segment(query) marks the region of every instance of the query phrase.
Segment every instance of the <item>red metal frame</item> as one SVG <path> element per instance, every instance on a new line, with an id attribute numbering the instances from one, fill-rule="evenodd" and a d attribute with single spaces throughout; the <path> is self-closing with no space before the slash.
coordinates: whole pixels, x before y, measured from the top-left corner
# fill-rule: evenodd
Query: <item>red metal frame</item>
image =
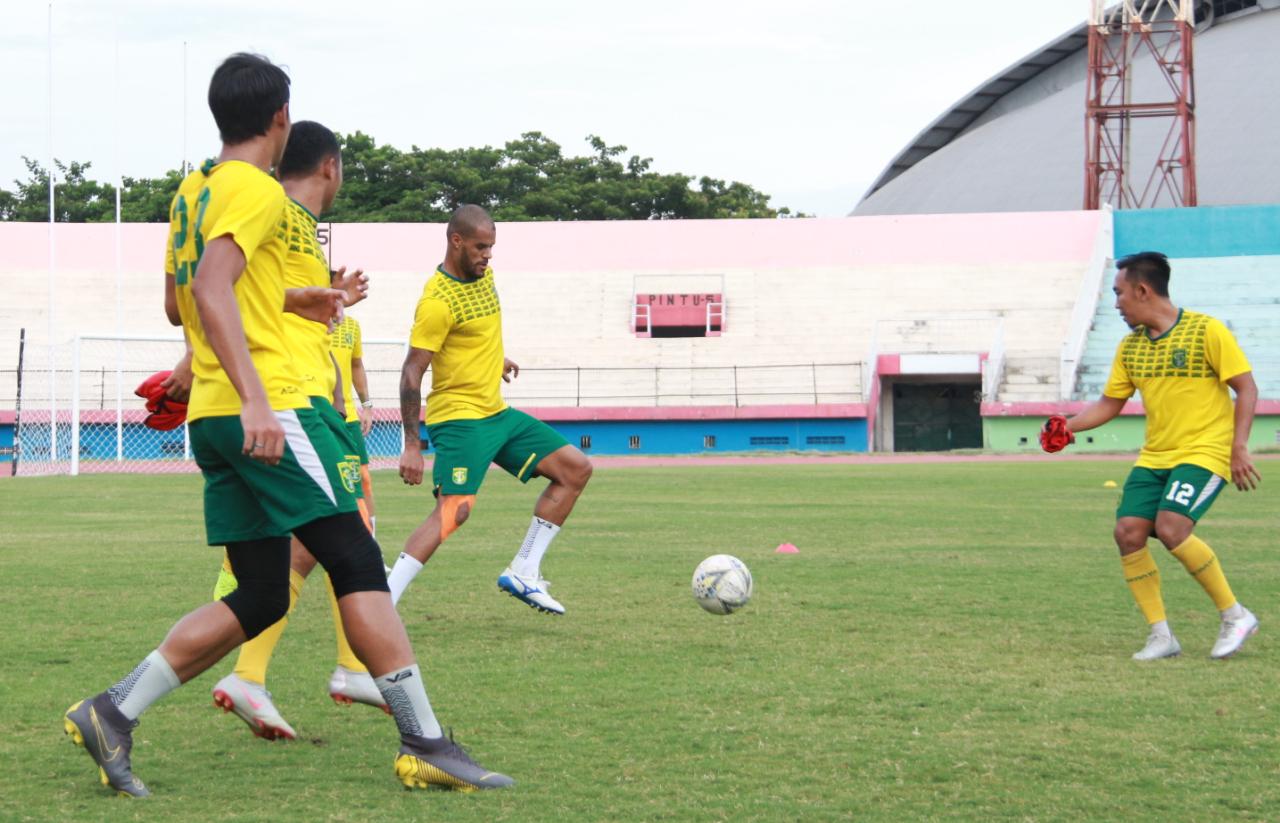
<path id="1" fill-rule="evenodd" d="M 1189 14 L 1177 14 L 1176 3 L 1126 0 L 1110 10 L 1096 14 L 1088 29 L 1088 72 L 1086 110 L 1085 209 L 1098 209 L 1105 203 L 1117 208 L 1176 207 L 1197 205 L 1195 158 L 1195 117 L 1193 59 L 1193 25 Z M 1152 168 L 1144 181 L 1129 167 L 1130 125 L 1134 118 L 1162 118 L 1171 121 Z M 1146 54 L 1167 84 L 1172 99 L 1136 102 L 1129 99 L 1134 63 Z"/>

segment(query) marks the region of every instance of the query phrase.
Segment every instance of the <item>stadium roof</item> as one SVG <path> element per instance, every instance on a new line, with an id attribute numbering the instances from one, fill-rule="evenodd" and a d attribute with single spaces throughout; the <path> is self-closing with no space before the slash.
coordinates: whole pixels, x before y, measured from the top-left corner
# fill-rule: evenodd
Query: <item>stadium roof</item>
<path id="1" fill-rule="evenodd" d="M 1087 72 L 1086 25 L 1082 24 L 991 78 L 939 116 L 894 157 L 851 213 L 855 215 L 1080 209 L 1084 200 L 1084 113 Z M 1199 204 L 1204 205 L 1280 203 L 1280 165 L 1273 146 L 1280 142 L 1280 109 L 1271 102 L 1280 83 L 1280 62 L 1273 55 L 1280 38 L 1280 0 L 1212 0 L 1217 17 L 1200 26 L 1194 44 Z M 1162 140 L 1164 127 L 1135 125 L 1132 169 L 1143 172 L 1148 167 L 1142 146 Z M 1135 100 L 1145 83 L 1155 79 L 1154 71 L 1135 78 Z M 1161 134 L 1141 131 L 1161 127 Z"/>

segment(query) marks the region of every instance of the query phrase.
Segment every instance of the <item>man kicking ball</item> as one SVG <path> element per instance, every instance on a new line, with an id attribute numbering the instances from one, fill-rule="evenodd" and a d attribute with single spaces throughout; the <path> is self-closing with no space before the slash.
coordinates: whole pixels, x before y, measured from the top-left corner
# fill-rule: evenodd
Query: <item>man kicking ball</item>
<path id="1" fill-rule="evenodd" d="M 489 465 L 495 462 L 523 483 L 538 475 L 551 480 L 537 501 L 526 539 L 497 581 L 498 589 L 545 613 L 563 615 L 566 609 L 549 593 L 549 584 L 541 575 L 541 561 L 589 480 L 593 469 L 587 458 L 548 425 L 505 404 L 499 384 L 518 375 L 519 367 L 504 356 L 499 302 L 490 262 L 497 232 L 491 217 L 479 206 L 465 205 L 455 210 L 448 225 L 446 257 L 427 281 L 417 307 L 401 381 L 401 412 L 405 441 L 399 469 L 405 484 L 420 485 L 425 468 L 419 431 L 422 377 L 430 365 L 433 379 L 425 420 L 434 454 L 433 480 L 436 505 L 428 518 L 410 536 L 387 581 L 395 602 L 441 543 L 468 519 Z"/>

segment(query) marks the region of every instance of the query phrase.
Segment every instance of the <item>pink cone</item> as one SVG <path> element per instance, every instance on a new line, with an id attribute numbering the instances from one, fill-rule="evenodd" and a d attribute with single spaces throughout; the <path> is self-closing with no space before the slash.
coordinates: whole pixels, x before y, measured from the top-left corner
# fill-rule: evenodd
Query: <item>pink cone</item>
<path id="1" fill-rule="evenodd" d="M 788 543 L 783 543 L 776 548 L 775 553 L 784 554 L 792 554 L 799 553 L 798 549 L 794 544 Z"/>

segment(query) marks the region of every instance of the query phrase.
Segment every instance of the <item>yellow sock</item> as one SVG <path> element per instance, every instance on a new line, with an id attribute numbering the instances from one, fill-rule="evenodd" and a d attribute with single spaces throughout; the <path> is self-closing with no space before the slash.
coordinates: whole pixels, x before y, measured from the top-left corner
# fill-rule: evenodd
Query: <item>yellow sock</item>
<path id="1" fill-rule="evenodd" d="M 266 672 L 275 648 L 286 627 L 288 620 L 288 613 L 292 612 L 306 578 L 290 569 L 289 596 L 289 612 L 281 619 L 254 638 L 242 644 L 234 671 L 235 674 L 243 679 L 260 684 L 265 684 Z"/>
<path id="2" fill-rule="evenodd" d="M 237 588 L 238 584 L 233 572 L 229 559 L 224 548 L 224 554 L 221 567 L 215 585 L 213 592 L 213 600 L 217 601 L 229 594 Z"/>
<path id="3" fill-rule="evenodd" d="M 1214 551 L 1204 542 L 1192 534 L 1182 544 L 1171 550 L 1173 554 L 1209 595 L 1219 611 L 1225 611 L 1237 602 Z"/>
<path id="4" fill-rule="evenodd" d="M 1126 583 L 1149 625 L 1166 620 L 1166 614 L 1161 592 L 1160 576 L 1158 568 L 1149 550 L 1145 546 L 1140 551 L 1122 556 L 1121 560 Z"/>
<path id="5" fill-rule="evenodd" d="M 352 650 L 344 631 L 339 605 L 330 579 L 327 574 L 325 575 L 332 611 L 335 630 L 337 650 L 337 663 L 351 671 L 358 672 L 368 672 L 366 668 Z"/>

